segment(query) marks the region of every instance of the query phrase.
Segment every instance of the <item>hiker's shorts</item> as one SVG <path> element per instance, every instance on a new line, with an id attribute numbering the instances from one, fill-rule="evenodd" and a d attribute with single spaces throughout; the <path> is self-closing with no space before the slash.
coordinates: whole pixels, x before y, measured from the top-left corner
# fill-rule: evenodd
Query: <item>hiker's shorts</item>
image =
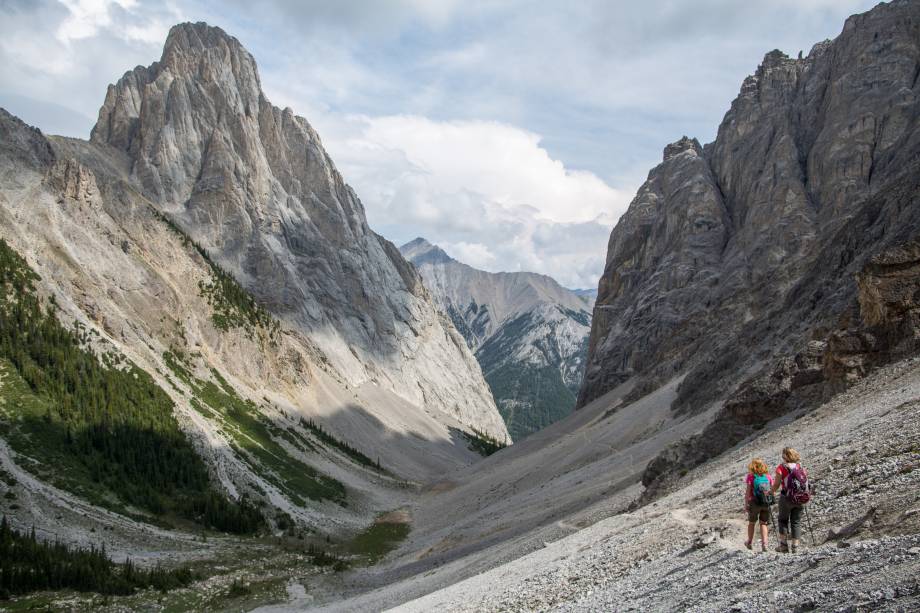
<path id="1" fill-rule="evenodd" d="M 780 496 L 779 502 L 778 525 L 779 534 L 787 534 L 791 533 L 791 537 L 796 540 L 800 538 L 801 534 L 801 516 L 803 512 L 803 506 L 794 504 L 788 500 L 785 496 Z"/>
<path id="2" fill-rule="evenodd" d="M 758 505 L 753 502 L 749 504 L 748 511 L 748 523 L 755 523 L 759 520 L 762 524 L 767 525 L 770 523 L 770 507 Z"/>

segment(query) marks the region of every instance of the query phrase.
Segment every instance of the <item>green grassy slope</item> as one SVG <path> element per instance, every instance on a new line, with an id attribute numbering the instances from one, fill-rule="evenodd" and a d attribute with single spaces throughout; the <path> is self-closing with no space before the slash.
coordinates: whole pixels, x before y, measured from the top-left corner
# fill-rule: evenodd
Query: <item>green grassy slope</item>
<path id="1" fill-rule="evenodd" d="M 171 399 L 148 374 L 117 354 L 109 353 L 100 357 L 87 348 L 91 337 L 78 326 L 68 330 L 56 318 L 54 302 L 42 303 L 33 283 L 39 279 L 22 258 L 0 238 L 0 433 L 14 450 L 30 458 L 26 468 L 57 485 L 99 505 L 123 513 L 166 521 L 175 516 L 221 530 L 240 533 L 257 531 L 262 524 L 261 514 L 245 502 L 230 501 L 211 486 L 207 468 L 175 421 Z"/>

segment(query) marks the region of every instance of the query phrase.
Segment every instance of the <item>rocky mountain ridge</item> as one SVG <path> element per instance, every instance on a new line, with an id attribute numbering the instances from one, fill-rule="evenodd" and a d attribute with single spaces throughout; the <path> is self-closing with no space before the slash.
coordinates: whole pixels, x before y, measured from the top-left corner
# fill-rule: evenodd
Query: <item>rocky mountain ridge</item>
<path id="1" fill-rule="evenodd" d="M 351 385 L 375 382 L 414 403 L 444 412 L 500 439 L 505 433 L 485 386 L 467 379 L 479 375 L 470 354 L 459 349 L 450 325 L 439 318 L 419 280 L 391 244 L 369 229 L 361 202 L 336 169 L 313 128 L 290 110 L 273 107 L 263 94 L 255 61 L 236 39 L 218 29 L 201 23 L 176 25 L 169 33 L 160 62 L 134 69 L 109 88 L 90 142 L 115 149 L 127 156 L 130 176 L 153 202 L 273 313 L 308 333 L 333 368 Z M 463 364 L 458 370 L 438 368 L 445 363 Z"/>
<path id="2" fill-rule="evenodd" d="M 36 276 L 35 291 L 62 330 L 77 329 L 80 346 L 69 349 L 103 370 L 125 363 L 140 369 L 161 406 L 169 404 L 182 435 L 194 445 L 219 496 L 256 508 L 262 528 L 280 534 L 355 535 L 381 513 L 401 506 L 418 483 L 481 458 L 471 441 L 478 432 L 503 440 L 508 434 L 475 359 L 449 320 L 438 312 L 418 275 L 393 246 L 369 229 L 359 200 L 345 183 L 306 120 L 271 106 L 262 93 L 254 60 L 233 37 L 206 24 L 181 24 L 172 29 L 159 62 L 132 70 L 110 88 L 90 140 L 46 136 L 0 109 L 0 231 L 6 248 Z M 0 357 L 0 462 L 14 485 L 2 505 L 13 526 L 58 536 L 68 543 L 97 544 L 101 533 L 112 552 L 155 558 L 157 548 L 188 550 L 184 528 L 160 529 L 173 519 L 158 515 L 156 504 L 133 508 L 102 482 L 84 479 L 83 459 L 66 445 L 39 453 L 29 412 L 54 405 L 39 376 Z M 96 458 L 103 471 L 118 470 L 107 458 Z M 78 427 L 95 428 L 92 415 Z M 60 461 L 56 475 L 45 464 Z"/>
<path id="3" fill-rule="evenodd" d="M 578 402 L 582 405 L 629 379 L 637 380 L 636 397 L 678 376 L 685 376 L 673 410 L 699 412 L 724 399 L 738 384 L 762 369 L 769 370 L 776 358 L 803 350 L 811 335 L 838 327 L 841 317 L 854 317 L 858 292 L 854 277 L 868 259 L 914 238 L 920 225 L 913 202 L 920 136 L 917 67 L 920 63 L 920 6 L 913 2 L 897 0 L 848 19 L 838 38 L 817 44 L 807 56 L 795 60 L 778 51 L 768 53 L 754 75 L 748 77 L 721 124 L 715 141 L 704 147 L 687 136 L 665 148 L 662 163 L 653 170 L 612 233 L 594 313 L 588 363 Z"/>
<path id="4" fill-rule="evenodd" d="M 440 248 L 420 237 L 399 248 L 403 255 L 415 265 L 440 308 L 449 316 L 474 352 L 512 437 L 516 440 L 552 423 L 570 412 L 582 377 L 590 318 L 590 301 L 563 287 L 548 276 L 525 272 L 490 273 L 473 268 L 452 258 Z"/>

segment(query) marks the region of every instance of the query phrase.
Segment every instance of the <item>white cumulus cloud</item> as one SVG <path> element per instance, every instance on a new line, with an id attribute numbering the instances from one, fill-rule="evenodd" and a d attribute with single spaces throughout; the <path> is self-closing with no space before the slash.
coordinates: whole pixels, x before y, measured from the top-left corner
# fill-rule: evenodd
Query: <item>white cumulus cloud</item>
<path id="1" fill-rule="evenodd" d="M 420 235 L 438 244 L 457 259 L 484 270 L 527 270 L 549 274 L 571 287 L 592 287 L 601 273 L 609 230 L 628 205 L 630 195 L 615 189 L 590 172 L 570 170 L 541 147 L 539 135 L 508 124 L 491 121 L 439 121 L 417 116 L 352 116 L 347 118 L 319 114 L 313 118 L 340 170 L 364 202 L 372 228 L 399 243 Z"/>

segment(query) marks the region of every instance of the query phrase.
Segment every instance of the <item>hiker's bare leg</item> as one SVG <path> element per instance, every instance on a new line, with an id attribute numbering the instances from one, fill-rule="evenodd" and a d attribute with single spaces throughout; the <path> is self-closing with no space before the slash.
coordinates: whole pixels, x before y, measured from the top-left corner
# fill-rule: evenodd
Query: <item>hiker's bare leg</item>
<path id="1" fill-rule="evenodd" d="M 761 542 L 766 546 L 768 539 L 768 525 L 763 523 L 760 524 Z"/>
<path id="2" fill-rule="evenodd" d="M 755 527 L 755 522 L 749 522 L 748 524 L 747 537 L 747 543 L 752 543 Z"/>

